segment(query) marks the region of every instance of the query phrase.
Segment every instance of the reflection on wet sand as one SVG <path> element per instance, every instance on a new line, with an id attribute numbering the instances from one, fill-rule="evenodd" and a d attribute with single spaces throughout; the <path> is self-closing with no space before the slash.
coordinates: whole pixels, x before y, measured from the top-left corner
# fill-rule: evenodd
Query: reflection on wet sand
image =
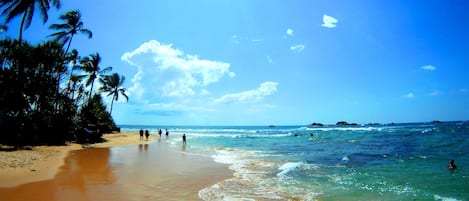
<path id="1" fill-rule="evenodd" d="M 110 148 L 100 148 L 96 149 L 88 149 L 73 151 L 70 152 L 59 172 L 53 180 L 31 183 L 11 188 L 0 188 L 0 200 L 6 200 L 10 201 L 21 200 L 34 200 L 41 201 L 68 200 L 72 201 L 77 200 L 83 201 L 90 200 L 123 200 L 113 196 L 112 193 L 105 193 L 116 191 L 116 189 L 111 190 L 107 188 L 119 188 L 115 185 L 109 185 L 115 182 L 116 178 L 109 163 L 110 153 Z"/>
<path id="2" fill-rule="evenodd" d="M 216 163 L 209 157 L 203 157 L 186 153 L 190 147 L 174 150 L 169 147 L 167 143 L 159 143 L 133 145 L 108 148 L 100 148 L 71 151 L 65 160 L 65 164 L 56 175 L 54 179 L 19 186 L 11 188 L 0 188 L 0 201 L 17 201 L 21 200 L 48 201 L 80 201 L 103 200 L 123 201 L 144 200 L 199 200 L 198 191 L 232 176 L 232 172 L 225 165 Z"/>

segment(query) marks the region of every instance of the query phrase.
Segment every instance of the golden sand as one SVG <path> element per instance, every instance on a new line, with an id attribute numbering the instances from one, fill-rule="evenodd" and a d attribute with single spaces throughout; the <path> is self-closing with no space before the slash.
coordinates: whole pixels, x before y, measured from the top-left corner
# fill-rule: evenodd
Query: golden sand
<path id="1" fill-rule="evenodd" d="M 0 187 L 11 187 L 26 183 L 48 179 L 52 179 L 60 167 L 64 164 L 64 160 L 70 150 L 77 150 L 82 149 L 82 145 L 76 144 L 71 144 L 67 146 L 37 146 L 30 150 L 6 151 L 0 152 Z M 140 141 L 138 133 L 121 133 L 119 134 L 106 134 L 102 136 L 107 141 L 90 145 L 94 147 L 107 147 L 118 146 L 141 143 L 151 143 L 155 136 L 150 137 L 149 141 Z"/>
<path id="2" fill-rule="evenodd" d="M 211 158 L 187 154 L 185 146 L 178 150 L 171 149 L 164 140 L 159 140 L 158 136 L 152 135 L 148 141 L 140 141 L 137 133 L 123 133 L 104 135 L 107 142 L 95 144 L 92 149 L 83 149 L 80 145 L 74 144 L 69 146 L 47 147 L 37 147 L 33 150 L 27 150 L 8 152 L 0 152 L 0 200 L 98 200 L 199 200 L 197 193 L 202 189 L 232 176 L 232 172 L 224 165 L 213 162 Z M 108 148 L 109 147 L 128 145 L 118 150 Z M 114 163 L 122 165 L 111 165 L 111 158 L 118 161 Z M 152 157 L 151 161 L 146 159 Z"/>

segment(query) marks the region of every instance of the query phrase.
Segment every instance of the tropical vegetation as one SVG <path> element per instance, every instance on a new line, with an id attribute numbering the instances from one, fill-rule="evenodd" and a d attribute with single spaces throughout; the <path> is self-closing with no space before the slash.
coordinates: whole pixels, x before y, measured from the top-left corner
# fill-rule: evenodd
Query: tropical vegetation
<path id="1" fill-rule="evenodd" d="M 66 23 L 60 24 L 52 24 L 49 28 L 58 32 L 50 34 L 53 39 L 37 44 L 32 44 L 22 39 L 22 33 L 31 23 L 34 12 L 36 8 L 40 11 L 43 21 L 46 22 L 48 18 L 47 12 L 51 7 L 60 8 L 60 0 L 0 0 L 1 15 L 6 20 L 0 23 L 0 29 L 5 30 L 13 18 L 22 15 L 18 40 L 6 37 L 0 40 L 0 144 L 24 145 L 45 144 L 62 144 L 68 141 L 90 142 L 94 140 L 99 140 L 102 133 L 111 132 L 118 129 L 111 115 L 113 104 L 121 96 L 128 100 L 123 83 L 125 78 L 117 73 L 109 74 L 113 67 L 102 67 L 101 57 L 98 52 L 82 58 L 76 49 L 69 51 L 74 36 L 80 32 L 91 38 L 92 32 L 84 27 L 79 10 L 73 10 L 61 15 L 59 19 Z M 107 93 L 107 96 L 112 96 L 109 113 L 106 109 L 101 93 Z M 101 85 L 99 90 L 94 89 L 97 79 Z M 90 138 L 90 133 L 94 133 L 97 138 Z"/>

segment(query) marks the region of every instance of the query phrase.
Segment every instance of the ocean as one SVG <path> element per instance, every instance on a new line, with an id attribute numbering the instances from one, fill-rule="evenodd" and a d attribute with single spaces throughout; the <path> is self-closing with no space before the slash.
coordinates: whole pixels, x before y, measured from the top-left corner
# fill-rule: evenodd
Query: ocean
<path id="1" fill-rule="evenodd" d="M 378 125 L 338 126 L 277 126 L 273 127 L 265 126 L 163 126 L 121 125 L 121 130 L 136 132 L 141 128 L 148 129 L 153 134 L 157 134 L 157 128 L 168 128 L 170 135 L 167 143 L 176 148 L 182 147 L 182 138 L 173 136 L 187 134 L 187 145 L 186 152 L 212 157 L 215 162 L 228 164 L 234 172 L 233 178 L 225 180 L 199 191 L 199 197 L 206 200 L 383 200 L 469 200 L 469 122 L 446 122 L 442 123 L 417 123 Z M 450 170 L 446 167 L 452 159 L 458 167 L 454 170 Z"/>

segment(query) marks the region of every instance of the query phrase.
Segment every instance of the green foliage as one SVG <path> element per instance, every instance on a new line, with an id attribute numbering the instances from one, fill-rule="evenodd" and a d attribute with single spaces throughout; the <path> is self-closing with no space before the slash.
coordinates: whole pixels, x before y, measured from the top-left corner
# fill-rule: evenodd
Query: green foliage
<path id="1" fill-rule="evenodd" d="M 82 108 L 79 114 L 79 124 L 83 128 L 88 128 L 94 130 L 98 130 L 98 128 L 101 133 L 105 132 L 106 133 L 111 132 L 115 130 L 116 126 L 110 114 L 106 111 L 106 107 L 103 103 L 101 95 L 95 94 Z"/>
<path id="2" fill-rule="evenodd" d="M 0 73 L 0 130 L 7 131 L 0 136 L 0 142 L 13 143 L 60 143 L 66 140 L 71 133 L 68 132 L 73 125 L 71 120 L 76 111 L 76 107 L 70 99 L 65 95 L 60 93 L 58 85 L 61 75 L 67 73 L 62 56 L 63 52 L 61 45 L 55 42 L 47 42 L 34 46 L 28 44 L 24 42 L 21 43 L 14 40 L 6 39 L 0 41 L 0 59 L 2 66 Z"/>
<path id="3" fill-rule="evenodd" d="M 101 60 L 101 56 L 97 53 L 93 54 L 92 54 L 88 57 L 83 58 L 80 62 L 81 64 L 80 69 L 88 74 L 88 78 L 86 79 L 85 84 L 86 86 L 90 86 L 89 97 L 91 98 L 93 90 L 95 80 L 101 78 L 106 73 L 112 70 L 112 67 L 105 67 L 103 70 L 100 64 Z"/>
<path id="4" fill-rule="evenodd" d="M 22 31 L 29 27 L 33 18 L 35 10 L 37 9 L 40 11 L 43 23 L 47 22 L 48 18 L 48 10 L 50 9 L 51 5 L 58 9 L 61 5 L 61 0 L 2 0 L 0 3 L 0 7 L 3 8 L 2 15 L 4 15 L 6 23 L 9 23 L 13 19 L 18 16 L 22 15 L 22 19 L 20 24 L 19 33 L 19 41 L 22 41 Z"/>
<path id="5" fill-rule="evenodd" d="M 125 76 L 119 76 L 119 74 L 115 73 L 112 74 L 104 77 L 102 81 L 103 85 L 100 89 L 100 91 L 105 92 L 106 92 L 108 97 L 112 95 L 112 99 L 111 103 L 110 112 L 108 113 L 112 113 L 112 110 L 114 101 L 118 101 L 119 95 L 122 95 L 128 102 L 128 97 L 126 93 L 125 92 L 125 88 L 122 87 L 123 84 L 125 80 Z"/>
<path id="6" fill-rule="evenodd" d="M 105 87 L 113 87 L 107 91 L 116 101 L 119 93 L 128 98 L 122 85 L 124 78 L 117 75 L 117 80 L 113 80 L 104 73 L 112 70 L 112 67 L 101 68 L 100 64 L 101 58 L 97 53 L 81 59 L 77 50 L 68 51 L 74 35 L 79 33 L 86 34 L 90 39 L 92 35 L 90 30 L 84 28 L 79 10 L 71 10 L 59 17 L 65 24 L 53 24 L 50 28 L 60 31 L 50 35 L 56 38 L 52 41 L 48 41 L 35 45 L 31 45 L 21 40 L 22 31 L 30 25 L 35 9 L 39 9 L 44 22 L 47 21 L 47 12 L 51 6 L 60 7 L 60 0 L 30 0 L 26 1 L 10 0 L 0 1 L 1 14 L 7 23 L 17 16 L 21 16 L 19 40 L 13 40 L 8 38 L 0 40 L 0 144 L 11 144 L 15 145 L 30 144 L 61 144 L 67 141 L 75 139 L 86 131 L 96 131 L 100 134 L 115 130 L 116 126 L 111 116 L 107 111 L 100 94 L 93 95 L 93 86 L 96 79 L 101 80 L 108 78 Z M 7 30 L 6 24 L 0 24 L 0 32 Z M 81 74 L 74 74 L 72 70 L 81 70 Z M 65 52 L 63 46 L 68 42 Z M 91 140 L 100 140 L 96 137 Z"/>
<path id="7" fill-rule="evenodd" d="M 63 14 L 58 18 L 66 22 L 62 24 L 53 24 L 48 27 L 51 29 L 57 30 L 59 31 L 48 36 L 53 36 L 53 37 L 64 45 L 68 43 L 67 47 L 65 51 L 66 52 L 68 52 L 70 46 L 72 41 L 75 34 L 79 33 L 87 35 L 89 39 L 90 38 L 92 37 L 92 32 L 88 29 L 84 28 L 83 25 L 84 24 L 81 20 L 81 14 L 79 10 L 72 10 Z"/>

